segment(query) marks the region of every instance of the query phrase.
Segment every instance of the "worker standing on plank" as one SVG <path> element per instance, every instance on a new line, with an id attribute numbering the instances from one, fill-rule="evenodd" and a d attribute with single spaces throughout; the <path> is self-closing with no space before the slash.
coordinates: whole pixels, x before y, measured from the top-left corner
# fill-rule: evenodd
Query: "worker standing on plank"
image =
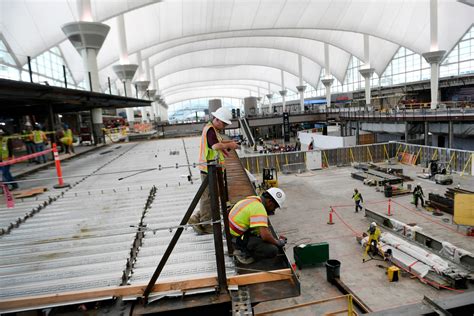
<path id="1" fill-rule="evenodd" d="M 420 198 L 421 203 L 421 207 L 424 207 L 424 194 L 420 183 L 418 183 L 416 187 L 414 189 L 413 193 L 414 203 L 417 208 L 418 206 L 418 201 Z"/>
<path id="2" fill-rule="evenodd" d="M 201 138 L 199 160 L 199 168 L 201 172 L 201 179 L 204 180 L 207 175 L 207 167 L 206 162 L 212 160 L 217 160 L 219 164 L 223 166 L 225 158 L 228 154 L 228 151 L 238 148 L 238 144 L 233 141 L 227 141 L 223 140 L 218 131 L 223 131 L 226 125 L 230 125 L 231 123 L 232 113 L 227 109 L 222 107 L 211 113 L 213 117 L 212 121 L 204 126 Z M 211 221 L 212 217 L 210 202 L 209 191 L 207 187 L 200 199 L 200 209 L 193 214 L 187 223 L 192 224 L 193 229 L 199 234 L 213 234 L 212 224 L 197 224 L 202 222 Z"/>
<path id="3" fill-rule="evenodd" d="M 354 190 L 354 195 L 353 193 L 352 199 L 354 199 L 355 203 L 355 211 L 357 214 L 360 208 L 361 212 L 363 208 L 362 209 L 361 203 L 363 203 L 363 198 L 361 194 L 356 187 Z"/>
<path id="4" fill-rule="evenodd" d="M 380 229 L 378 228 L 376 223 L 372 222 L 369 227 L 368 234 L 369 234 L 369 238 L 367 242 L 363 261 L 364 261 L 368 253 L 371 248 L 374 249 L 374 255 L 377 253 L 378 245 L 381 233 Z"/>
<path id="5" fill-rule="evenodd" d="M 250 196 L 236 203 L 229 213 L 229 229 L 232 236 L 232 242 L 234 245 L 234 255 L 239 262 L 243 264 L 249 264 L 259 259 L 276 257 L 278 253 L 278 248 L 282 247 L 287 243 L 286 238 L 282 237 L 276 240 L 268 227 L 268 212 L 274 212 L 276 208 L 281 208 L 286 198 L 285 192 L 278 188 L 270 188 L 260 196 Z"/>

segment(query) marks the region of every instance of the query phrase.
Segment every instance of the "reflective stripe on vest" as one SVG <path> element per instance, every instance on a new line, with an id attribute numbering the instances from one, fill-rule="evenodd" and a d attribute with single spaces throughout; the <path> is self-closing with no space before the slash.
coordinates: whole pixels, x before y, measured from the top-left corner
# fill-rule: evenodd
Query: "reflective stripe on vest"
<path id="1" fill-rule="evenodd" d="M 209 160 L 213 160 L 218 157 L 219 164 L 224 165 L 224 155 L 220 151 L 209 148 L 207 140 L 207 133 L 210 128 L 214 128 L 218 140 L 220 143 L 222 139 L 218 132 L 210 122 L 203 128 L 203 130 L 200 143 L 199 164 L 200 162 L 199 169 L 202 171 L 207 173 L 207 165 L 203 164 Z"/>
<path id="2" fill-rule="evenodd" d="M 1 149 L 0 147 L 1 152 L 1 156 L 3 161 L 7 160 L 9 156 L 8 143 L 8 138 L 2 138 L 1 145 Z"/>
<path id="3" fill-rule="evenodd" d="M 253 207 L 257 207 L 262 201 L 260 197 L 256 196 L 250 196 L 243 200 L 239 201 L 232 209 L 228 215 L 229 221 L 229 225 L 230 231 L 233 236 L 240 236 L 248 230 L 250 226 L 250 220 L 249 213 L 243 211 Z M 266 219 L 262 214 L 262 224 L 266 224 Z"/>

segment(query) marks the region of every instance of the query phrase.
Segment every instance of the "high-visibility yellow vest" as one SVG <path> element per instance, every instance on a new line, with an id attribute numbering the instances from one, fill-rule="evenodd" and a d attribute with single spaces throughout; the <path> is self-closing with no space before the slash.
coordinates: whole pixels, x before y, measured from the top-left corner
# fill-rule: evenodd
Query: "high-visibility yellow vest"
<path id="1" fill-rule="evenodd" d="M 225 159 L 223 154 L 219 150 L 215 150 L 211 148 L 209 148 L 207 140 L 207 133 L 210 128 L 214 128 L 218 141 L 221 142 L 222 140 L 221 136 L 210 122 L 203 128 L 200 145 L 199 164 L 200 162 L 199 169 L 202 171 L 207 173 L 207 165 L 202 164 L 210 160 L 215 160 L 217 157 L 219 165 L 223 165 Z"/>
<path id="2" fill-rule="evenodd" d="M 361 196 L 360 192 L 356 192 L 358 193 L 355 193 L 353 197 L 356 202 L 361 200 Z"/>
<path id="3" fill-rule="evenodd" d="M 247 230 L 260 227 L 268 227 L 268 216 L 265 208 L 260 197 L 256 196 L 250 196 L 236 203 L 229 213 L 228 217 L 229 219 L 229 227 L 231 235 L 236 236 L 240 236 L 244 234 Z"/>
<path id="4" fill-rule="evenodd" d="M 381 233 L 380 229 L 377 227 L 376 226 L 375 232 L 373 234 L 369 232 L 370 235 L 369 236 L 368 244 L 369 244 L 373 241 L 371 240 L 376 240 L 378 243 Z"/>
<path id="5" fill-rule="evenodd" d="M 72 131 L 71 129 L 67 129 L 64 133 L 64 138 L 63 136 L 60 140 L 63 144 L 67 145 L 71 145 L 73 141 Z"/>
<path id="6" fill-rule="evenodd" d="M 2 137 L 1 142 L 1 146 L 0 148 L 2 160 L 3 161 L 7 160 L 9 156 L 8 143 L 8 138 L 4 137 Z"/>
<path id="7" fill-rule="evenodd" d="M 43 137 L 44 133 L 43 132 L 39 130 L 35 130 L 34 132 L 33 130 L 33 140 L 35 144 L 38 144 L 43 142 Z"/>

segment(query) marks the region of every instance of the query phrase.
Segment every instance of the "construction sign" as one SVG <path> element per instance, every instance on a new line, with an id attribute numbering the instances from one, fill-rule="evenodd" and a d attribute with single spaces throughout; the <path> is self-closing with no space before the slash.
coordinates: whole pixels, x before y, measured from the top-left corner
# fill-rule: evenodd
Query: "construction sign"
<path id="1" fill-rule="evenodd" d="M 454 197 L 454 215 L 453 219 L 455 223 L 459 225 L 474 226 L 474 194 L 465 194 L 457 193 Z"/>

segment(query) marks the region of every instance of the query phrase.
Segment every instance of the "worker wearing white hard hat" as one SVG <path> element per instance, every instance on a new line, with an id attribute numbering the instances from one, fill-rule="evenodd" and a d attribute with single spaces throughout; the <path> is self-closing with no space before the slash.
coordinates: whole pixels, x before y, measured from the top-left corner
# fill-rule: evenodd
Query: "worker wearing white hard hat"
<path id="1" fill-rule="evenodd" d="M 204 180 L 207 175 L 208 170 L 206 162 L 216 159 L 220 166 L 224 166 L 224 161 L 231 150 L 238 148 L 238 144 L 233 141 L 223 140 L 219 132 L 223 131 L 226 125 L 230 125 L 231 123 L 232 113 L 227 109 L 222 107 L 213 112 L 212 113 L 212 120 L 204 126 L 201 137 L 199 155 L 199 168 L 201 172 L 201 179 Z M 207 187 L 200 199 L 200 208 L 191 217 L 188 222 L 198 234 L 213 234 L 213 229 L 211 223 L 199 224 L 205 222 L 210 222 L 212 217 L 209 194 Z"/>
<path id="2" fill-rule="evenodd" d="M 250 196 L 236 203 L 229 213 L 228 217 L 229 221 L 229 228 L 235 250 L 234 253 L 235 258 L 242 264 L 249 264 L 259 259 L 276 257 L 280 249 L 286 244 L 286 238 L 282 237 L 276 239 L 268 227 L 268 213 L 273 212 L 278 208 L 281 208 L 284 204 L 286 197 L 285 193 L 281 189 L 275 188 L 271 188 L 259 196 Z"/>
<path id="3" fill-rule="evenodd" d="M 364 261 L 370 249 L 372 248 L 374 256 L 378 250 L 378 245 L 381 233 L 381 231 L 378 227 L 376 223 L 377 222 L 372 222 L 369 227 L 368 231 L 369 237 L 367 242 L 363 260 Z"/>

